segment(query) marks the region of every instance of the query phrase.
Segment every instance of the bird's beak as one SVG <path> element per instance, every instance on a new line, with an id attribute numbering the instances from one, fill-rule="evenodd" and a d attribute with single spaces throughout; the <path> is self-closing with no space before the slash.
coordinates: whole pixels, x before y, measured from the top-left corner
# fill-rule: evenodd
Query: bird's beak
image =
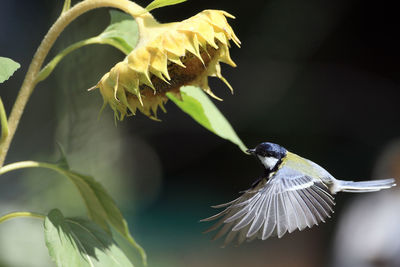
<path id="1" fill-rule="evenodd" d="M 254 155 L 256 150 L 254 149 L 249 149 L 245 151 L 248 153 Z"/>

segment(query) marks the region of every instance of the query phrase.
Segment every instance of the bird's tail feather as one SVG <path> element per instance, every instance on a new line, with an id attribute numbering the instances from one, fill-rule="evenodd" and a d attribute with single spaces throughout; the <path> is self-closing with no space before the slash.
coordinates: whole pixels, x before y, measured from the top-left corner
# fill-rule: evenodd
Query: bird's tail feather
<path id="1" fill-rule="evenodd" d="M 346 181 L 340 180 L 339 186 L 337 191 L 348 192 L 352 192 L 356 193 L 363 192 L 372 192 L 390 188 L 396 185 L 394 179 L 390 178 L 390 179 L 375 180 L 367 181 L 356 182 L 350 181 Z"/>

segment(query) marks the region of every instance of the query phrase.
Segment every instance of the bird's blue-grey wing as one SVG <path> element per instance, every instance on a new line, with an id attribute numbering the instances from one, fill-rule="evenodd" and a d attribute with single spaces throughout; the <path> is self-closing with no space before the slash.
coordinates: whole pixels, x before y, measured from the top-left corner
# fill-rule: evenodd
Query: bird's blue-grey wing
<path id="1" fill-rule="evenodd" d="M 246 191 L 238 198 L 228 203 L 216 206 L 214 208 L 225 208 L 222 212 L 201 221 L 210 221 L 218 219 L 219 221 L 206 231 L 207 232 L 219 229 L 214 238 L 214 240 L 228 233 L 225 239 L 225 244 L 227 244 L 237 237 L 237 240 L 239 244 L 246 240 L 250 240 L 257 238 L 264 240 L 271 236 L 276 236 L 281 237 L 287 232 L 292 232 L 297 229 L 302 230 L 307 227 L 311 227 L 325 221 L 332 211 L 334 200 L 327 187 L 319 180 L 308 176 L 294 169 L 285 167 L 281 169 L 269 180 L 263 179 L 253 188 Z"/>

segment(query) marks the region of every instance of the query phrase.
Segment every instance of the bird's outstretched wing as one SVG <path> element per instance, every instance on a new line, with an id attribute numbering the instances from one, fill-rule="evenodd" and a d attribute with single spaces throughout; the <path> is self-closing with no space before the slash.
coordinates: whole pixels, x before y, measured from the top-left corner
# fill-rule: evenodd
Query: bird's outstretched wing
<path id="1" fill-rule="evenodd" d="M 286 232 L 290 233 L 297 229 L 302 230 L 308 226 L 310 228 L 325 220 L 333 210 L 334 200 L 328 189 L 320 180 L 307 176 L 291 168 L 283 168 L 277 172 L 275 176 L 269 180 L 263 179 L 253 188 L 246 191 L 238 198 L 230 202 L 212 207 L 217 208 L 221 208 L 226 207 L 223 211 L 211 217 L 201 220 L 204 221 L 220 220 L 205 232 L 209 232 L 217 229 L 222 226 L 213 239 L 219 238 L 229 232 L 225 240 L 225 245 L 229 243 L 237 237 L 238 245 L 245 240 L 252 240 L 256 238 L 264 240 L 271 236 L 275 236 L 282 237 Z"/>

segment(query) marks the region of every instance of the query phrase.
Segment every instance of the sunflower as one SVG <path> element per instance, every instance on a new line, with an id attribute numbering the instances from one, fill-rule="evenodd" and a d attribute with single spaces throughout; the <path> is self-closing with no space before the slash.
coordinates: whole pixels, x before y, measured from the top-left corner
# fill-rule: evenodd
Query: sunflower
<path id="1" fill-rule="evenodd" d="M 103 97 L 105 105 L 109 104 L 114 111 L 116 118 L 120 120 L 130 114 L 135 115 L 138 110 L 152 119 L 157 119 L 157 111 L 159 107 L 165 112 L 164 105 L 168 99 L 165 93 L 169 92 L 180 98 L 180 87 L 188 85 L 198 86 L 210 95 L 218 99 L 212 92 L 208 85 L 208 76 L 214 76 L 220 79 L 232 90 L 231 86 L 221 74 L 220 61 L 235 67 L 236 65 L 229 55 L 230 39 L 240 48 L 240 42 L 227 21 L 226 17 L 233 18 L 228 12 L 217 10 L 205 10 L 194 16 L 181 22 L 162 24 L 158 23 L 149 13 L 144 14 L 142 20 L 137 19 L 140 31 L 140 39 L 138 44 L 124 60 L 118 63 L 107 73 L 101 79 L 96 86 L 100 91 Z"/>

